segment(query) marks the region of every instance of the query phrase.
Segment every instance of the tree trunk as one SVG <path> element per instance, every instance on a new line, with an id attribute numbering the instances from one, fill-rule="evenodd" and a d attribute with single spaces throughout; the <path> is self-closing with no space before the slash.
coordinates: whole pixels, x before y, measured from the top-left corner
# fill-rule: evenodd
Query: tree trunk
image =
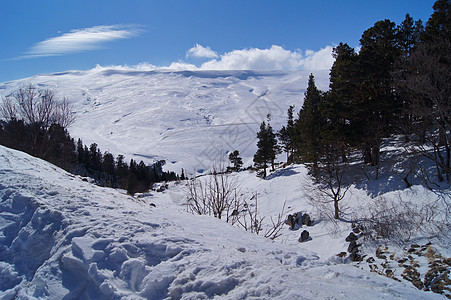
<path id="1" fill-rule="evenodd" d="M 339 202 L 337 198 L 339 196 L 337 195 L 336 194 L 334 201 L 334 213 L 335 211 L 334 217 L 335 219 L 339 219 L 339 204 L 338 206 Z"/>

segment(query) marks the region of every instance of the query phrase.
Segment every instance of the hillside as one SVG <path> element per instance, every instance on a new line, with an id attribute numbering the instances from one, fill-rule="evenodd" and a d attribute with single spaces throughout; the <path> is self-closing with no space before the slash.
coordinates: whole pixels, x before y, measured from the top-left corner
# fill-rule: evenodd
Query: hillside
<path id="1" fill-rule="evenodd" d="M 0 193 L 1 201 L 0 224 L 2 232 L 0 239 L 0 298 L 5 299 L 62 299 L 159 299 L 166 298 L 179 299 L 206 298 L 237 299 L 249 298 L 264 299 L 361 299 L 364 294 L 365 299 L 440 299 L 444 296 L 418 290 L 409 283 L 396 281 L 336 260 L 327 259 L 295 243 L 275 242 L 247 232 L 211 217 L 190 215 L 185 210 L 181 185 L 173 186 L 166 192 L 135 199 L 116 190 L 96 186 L 40 160 L 16 151 L 0 147 Z M 288 201 L 293 203 L 292 182 L 302 174 L 302 168 L 296 168 L 290 180 L 272 179 L 274 184 L 287 191 Z M 319 224 L 313 240 L 322 241 L 327 248 L 327 230 Z M 257 186 L 263 182 L 247 172 L 240 174 L 242 180 Z M 278 198 L 280 190 L 266 189 L 263 196 L 274 199 Z M 329 239 L 329 245 L 338 245 L 334 240 Z M 279 241 L 288 241 L 286 236 Z"/>
<path id="2" fill-rule="evenodd" d="M 109 151 L 115 155 L 124 154 L 127 159 L 133 158 L 148 163 L 162 159 L 167 160 L 166 170 L 179 172 L 183 168 L 190 173 L 203 171 L 210 168 L 212 164 L 224 159 L 224 153 L 228 151 L 239 150 L 246 166 L 252 164 L 252 157 L 256 150 L 256 133 L 261 122 L 271 113 L 273 127 L 277 130 L 286 122 L 288 105 L 295 105 L 297 112 L 300 108 L 310 72 L 304 71 L 164 71 L 137 71 L 101 67 L 88 71 L 70 71 L 62 73 L 43 74 L 21 80 L 0 84 L 0 96 L 6 96 L 21 86 L 32 83 L 39 88 L 49 88 L 55 90 L 60 98 L 67 97 L 73 105 L 76 119 L 69 129 L 71 135 L 76 138 L 81 138 L 85 144 L 97 143 L 102 151 Z M 328 71 L 315 71 L 318 88 L 325 90 L 328 88 Z"/>

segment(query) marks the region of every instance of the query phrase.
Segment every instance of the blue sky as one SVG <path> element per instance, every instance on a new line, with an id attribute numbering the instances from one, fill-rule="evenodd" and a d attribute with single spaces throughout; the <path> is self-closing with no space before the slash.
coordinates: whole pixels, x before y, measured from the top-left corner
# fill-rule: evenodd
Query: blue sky
<path id="1" fill-rule="evenodd" d="M 98 65 L 105 66 L 118 65 L 146 69 L 157 67 L 219 69 L 327 69 L 332 61 L 330 54 L 331 48 L 342 41 L 357 48 L 362 32 L 378 21 L 386 18 L 399 24 L 408 12 L 415 20 L 421 18 L 425 24 L 432 12 L 432 0 L 340 0 L 275 0 L 271 1 L 265 0 L 165 0 L 158 1 L 126 0 L 76 0 L 0 0 L 0 82 L 32 76 L 36 74 L 73 70 L 88 70 Z"/>

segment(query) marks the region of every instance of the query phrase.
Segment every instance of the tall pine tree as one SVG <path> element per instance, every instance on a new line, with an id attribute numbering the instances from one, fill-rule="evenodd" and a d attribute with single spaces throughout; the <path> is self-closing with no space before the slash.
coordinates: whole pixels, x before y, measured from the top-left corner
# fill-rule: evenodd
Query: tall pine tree
<path id="1" fill-rule="evenodd" d="M 391 126 L 397 114 L 399 108 L 394 96 L 393 87 L 392 73 L 394 69 L 394 64 L 399 54 L 399 50 L 397 46 L 395 24 L 387 19 L 385 20 L 376 22 L 373 27 L 366 30 L 362 35 L 360 40 L 361 48 L 359 55 L 359 71 L 361 75 L 360 81 L 359 98 L 355 104 L 356 108 L 356 112 L 355 119 L 363 118 L 361 136 L 365 162 L 375 166 L 379 165 L 380 149 L 381 140 L 392 132 Z"/>
<path id="2" fill-rule="evenodd" d="M 290 105 L 290 106 L 287 113 L 288 116 L 287 125 L 282 127 L 278 132 L 278 137 L 282 145 L 283 150 L 287 153 L 287 163 L 292 162 L 293 156 L 293 149 L 294 127 L 294 106 Z"/>
<path id="3" fill-rule="evenodd" d="M 313 73 L 309 77 L 307 90 L 304 95 L 304 102 L 295 124 L 295 137 L 294 142 L 295 154 L 298 160 L 307 163 L 311 165 L 313 174 L 317 172 L 321 147 L 320 143 L 321 139 L 321 127 L 324 122 L 320 112 L 320 105 L 322 101 L 322 94 L 316 87 Z"/>
<path id="4" fill-rule="evenodd" d="M 253 160 L 255 165 L 258 169 L 263 169 L 263 178 L 266 178 L 267 174 L 266 170 L 271 163 L 273 171 L 274 169 L 274 163 L 276 156 L 279 152 L 279 148 L 277 142 L 276 136 L 270 124 L 270 115 L 268 115 L 268 125 L 263 121 L 260 126 L 260 129 L 257 135 L 258 140 L 257 145 L 258 149 L 254 156 Z"/>

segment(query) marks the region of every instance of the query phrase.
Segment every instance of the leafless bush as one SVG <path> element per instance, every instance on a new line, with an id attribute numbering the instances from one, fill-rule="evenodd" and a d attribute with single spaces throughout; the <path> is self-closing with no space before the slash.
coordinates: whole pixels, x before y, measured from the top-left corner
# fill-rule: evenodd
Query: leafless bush
<path id="1" fill-rule="evenodd" d="M 233 221 L 233 223 L 246 230 L 258 235 L 264 232 L 264 236 L 273 240 L 277 238 L 281 235 L 281 231 L 284 225 L 284 216 L 285 202 L 281 211 L 276 218 L 270 217 L 271 224 L 264 225 L 265 216 L 261 217 L 259 213 L 258 206 L 258 194 L 254 193 L 249 201 L 243 200 L 243 209 L 239 210 L 233 210 L 237 213 Z"/>
<path id="2" fill-rule="evenodd" d="M 0 106 L 0 112 L 2 117 L 8 121 L 15 119 L 17 120 L 22 119 L 27 124 L 37 124 L 41 127 L 46 128 L 55 123 L 65 128 L 71 124 L 74 120 L 74 116 L 72 114 L 72 108 L 67 99 L 59 100 L 53 90 L 48 89 L 38 90 L 34 85 L 30 84 L 30 85 L 22 87 L 15 91 L 9 96 L 4 98 Z"/>
<path id="3" fill-rule="evenodd" d="M 279 214 L 277 218 L 270 218 L 271 224 L 265 226 L 263 223 L 265 217 L 260 217 L 258 209 L 258 200 L 257 193 L 253 194 L 249 201 L 244 194 L 240 192 L 239 185 L 234 174 L 223 172 L 219 172 L 217 168 L 213 168 L 212 174 L 203 178 L 195 178 L 188 181 L 187 186 L 187 209 L 189 212 L 201 215 L 211 215 L 217 218 L 226 220 L 227 222 L 242 228 L 247 231 L 257 234 L 264 233 L 265 237 L 272 239 L 279 237 L 284 224 L 283 219 L 283 211 Z"/>
<path id="4" fill-rule="evenodd" d="M 398 244 L 402 244 L 408 242 L 419 233 L 423 234 L 431 238 L 443 239 L 451 229 L 446 217 L 441 210 L 441 205 L 439 200 L 431 201 L 427 203 L 417 204 L 404 200 L 400 195 L 395 199 L 388 199 L 384 197 L 377 197 L 372 204 L 367 207 L 366 211 L 357 222 L 365 228 L 364 238 L 368 241 L 387 240 Z"/>
<path id="5" fill-rule="evenodd" d="M 187 203 L 188 211 L 202 215 L 212 215 L 220 219 L 226 214 L 227 221 L 233 218 L 233 213 L 234 209 L 239 209 L 242 205 L 242 201 L 239 195 L 238 183 L 235 177 L 228 174 L 215 167 L 214 166 L 212 174 L 204 179 L 195 178 L 188 181 L 187 185 L 188 189 L 188 199 Z"/>
<path id="6" fill-rule="evenodd" d="M 243 205 L 245 209 L 237 212 L 236 223 L 247 231 L 249 231 L 258 235 L 263 229 L 262 225 L 264 218 L 259 216 L 258 209 L 258 203 L 257 192 L 252 197 L 249 202 L 245 201 Z M 255 204 L 250 203 L 254 199 Z"/>
<path id="7" fill-rule="evenodd" d="M 332 185 L 318 185 L 320 184 L 313 185 L 311 179 L 306 177 L 303 181 L 302 185 L 302 189 L 303 193 L 306 198 L 308 204 L 310 204 L 315 210 L 314 214 L 320 218 L 329 220 L 334 223 L 338 221 L 337 215 L 337 211 L 339 212 L 341 217 L 344 217 L 348 208 L 342 201 L 346 193 L 350 187 L 350 184 L 340 190 L 336 188 Z M 335 199 L 334 194 L 330 191 L 338 191 L 339 198 Z"/>
<path id="8" fill-rule="evenodd" d="M 284 218 L 285 202 L 282 209 L 282 211 L 278 214 L 277 218 L 270 217 L 271 223 L 267 228 L 264 236 L 273 240 L 280 236 L 281 235 L 281 231 L 284 225 Z"/>

